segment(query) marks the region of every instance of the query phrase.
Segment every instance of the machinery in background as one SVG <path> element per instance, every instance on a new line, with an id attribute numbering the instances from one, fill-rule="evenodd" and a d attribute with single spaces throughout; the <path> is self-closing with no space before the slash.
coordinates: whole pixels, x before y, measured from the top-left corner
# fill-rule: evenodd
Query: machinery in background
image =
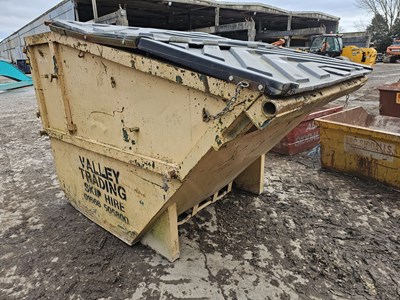
<path id="1" fill-rule="evenodd" d="M 17 59 L 16 61 L 16 65 L 18 68 L 20 70 L 26 74 L 30 74 L 31 72 L 30 68 L 30 64 L 29 59 Z"/>
<path id="2" fill-rule="evenodd" d="M 310 48 L 309 52 L 315 54 L 337 58 L 367 65 L 371 66 L 375 64 L 377 55 L 377 51 L 373 48 L 360 48 L 354 45 L 346 46 L 343 45 L 342 35 L 338 34 L 323 34 L 315 37 Z"/>
<path id="3" fill-rule="evenodd" d="M 0 86 L 0 91 L 6 91 L 33 85 L 32 78 L 26 75 L 14 65 L 7 62 L 3 60 L 0 60 L 0 76 L 10 79 L 14 80 L 10 82 L 1 83 Z"/>
<path id="4" fill-rule="evenodd" d="M 385 63 L 395 63 L 400 60 L 400 39 L 394 39 L 393 44 L 388 47 L 387 47 L 385 59 L 384 57 L 383 61 Z"/>

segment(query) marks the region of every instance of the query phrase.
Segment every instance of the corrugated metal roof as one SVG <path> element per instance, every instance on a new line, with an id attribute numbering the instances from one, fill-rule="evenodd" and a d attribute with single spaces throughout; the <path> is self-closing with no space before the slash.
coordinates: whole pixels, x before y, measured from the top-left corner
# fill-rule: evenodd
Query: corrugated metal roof
<path id="1" fill-rule="evenodd" d="M 214 77 L 233 82 L 248 81 L 251 87 L 261 90 L 266 94 L 274 96 L 282 96 L 291 95 L 333 85 L 356 77 L 360 77 L 371 72 L 372 68 L 345 61 L 274 46 L 267 43 L 239 41 L 199 32 L 185 32 L 146 28 L 128 27 L 99 24 L 93 24 L 70 21 L 55 21 L 50 25 L 51 30 L 102 44 L 136 49 L 179 65 Z"/>

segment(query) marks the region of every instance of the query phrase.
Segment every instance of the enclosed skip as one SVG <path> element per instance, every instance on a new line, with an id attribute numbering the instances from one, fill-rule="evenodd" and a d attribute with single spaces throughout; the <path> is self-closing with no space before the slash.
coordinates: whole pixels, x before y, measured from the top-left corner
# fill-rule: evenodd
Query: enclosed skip
<path id="1" fill-rule="evenodd" d="M 177 226 L 204 207 L 220 198 L 230 190 L 233 182 L 240 188 L 257 194 L 263 191 L 264 154 L 292 129 L 313 109 L 359 88 L 365 83 L 369 69 L 359 65 L 283 49 L 266 44 L 231 40 L 206 34 L 57 21 L 50 26 L 53 32 L 30 37 L 26 39 L 43 127 L 50 137 L 58 178 L 69 201 L 83 214 L 127 243 L 132 244 L 140 240 L 171 260 L 178 258 L 179 250 Z"/>
<path id="2" fill-rule="evenodd" d="M 321 162 L 323 167 L 374 179 L 400 189 L 400 119 L 394 117 L 370 115 L 361 107 L 352 109 L 337 113 L 327 117 L 315 120 L 320 127 L 321 145 Z"/>
<path id="3" fill-rule="evenodd" d="M 396 82 L 398 83 L 394 83 L 381 86 L 378 88 L 380 92 L 380 103 L 379 110 L 381 115 L 383 115 L 395 117 L 400 117 L 400 82 Z"/>
<path id="4" fill-rule="evenodd" d="M 294 155 L 311 149 L 315 147 L 319 144 L 320 140 L 319 129 L 316 125 L 314 119 L 329 115 L 342 110 L 344 106 L 336 106 L 326 105 L 315 110 L 305 117 L 305 119 L 277 144 L 273 147 L 271 151 L 282 154 L 287 155 Z"/>

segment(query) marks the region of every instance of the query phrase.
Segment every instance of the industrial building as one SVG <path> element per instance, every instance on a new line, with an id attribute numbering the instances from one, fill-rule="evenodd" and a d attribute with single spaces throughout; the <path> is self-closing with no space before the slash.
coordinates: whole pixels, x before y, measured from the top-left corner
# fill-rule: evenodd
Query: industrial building
<path id="1" fill-rule="evenodd" d="M 24 37 L 30 35 L 48 31 L 45 21 L 59 19 L 125 25 L 140 27 L 148 27 L 188 31 L 201 31 L 243 40 L 252 40 L 272 42 L 280 38 L 287 38 L 286 46 L 307 46 L 313 35 L 329 32 L 337 32 L 340 18 L 320 12 L 309 12 L 289 11 L 265 4 L 257 3 L 224 2 L 209 0 L 179 0 L 171 1 L 149 0 L 145 1 L 125 0 L 121 6 L 117 1 L 105 0 L 65 0 L 60 3 L 11 35 L 3 40 L 0 44 L 0 58 L 15 62 L 26 57 L 23 52 L 24 42 Z"/>

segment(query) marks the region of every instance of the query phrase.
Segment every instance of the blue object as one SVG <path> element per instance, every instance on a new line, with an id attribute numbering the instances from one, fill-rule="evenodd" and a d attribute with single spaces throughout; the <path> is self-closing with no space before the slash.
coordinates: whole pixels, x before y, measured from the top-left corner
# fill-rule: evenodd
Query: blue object
<path id="1" fill-rule="evenodd" d="M 313 148 L 308 152 L 307 156 L 313 158 L 321 157 L 320 156 L 320 144 L 319 144 Z"/>
<path id="2" fill-rule="evenodd" d="M 27 76 L 16 67 L 13 65 L 5 61 L 1 60 L 0 61 L 0 76 L 2 76 L 16 81 L 17 82 L 13 82 L 0 84 L 0 91 L 6 91 L 33 85 L 33 83 L 31 77 Z"/>

